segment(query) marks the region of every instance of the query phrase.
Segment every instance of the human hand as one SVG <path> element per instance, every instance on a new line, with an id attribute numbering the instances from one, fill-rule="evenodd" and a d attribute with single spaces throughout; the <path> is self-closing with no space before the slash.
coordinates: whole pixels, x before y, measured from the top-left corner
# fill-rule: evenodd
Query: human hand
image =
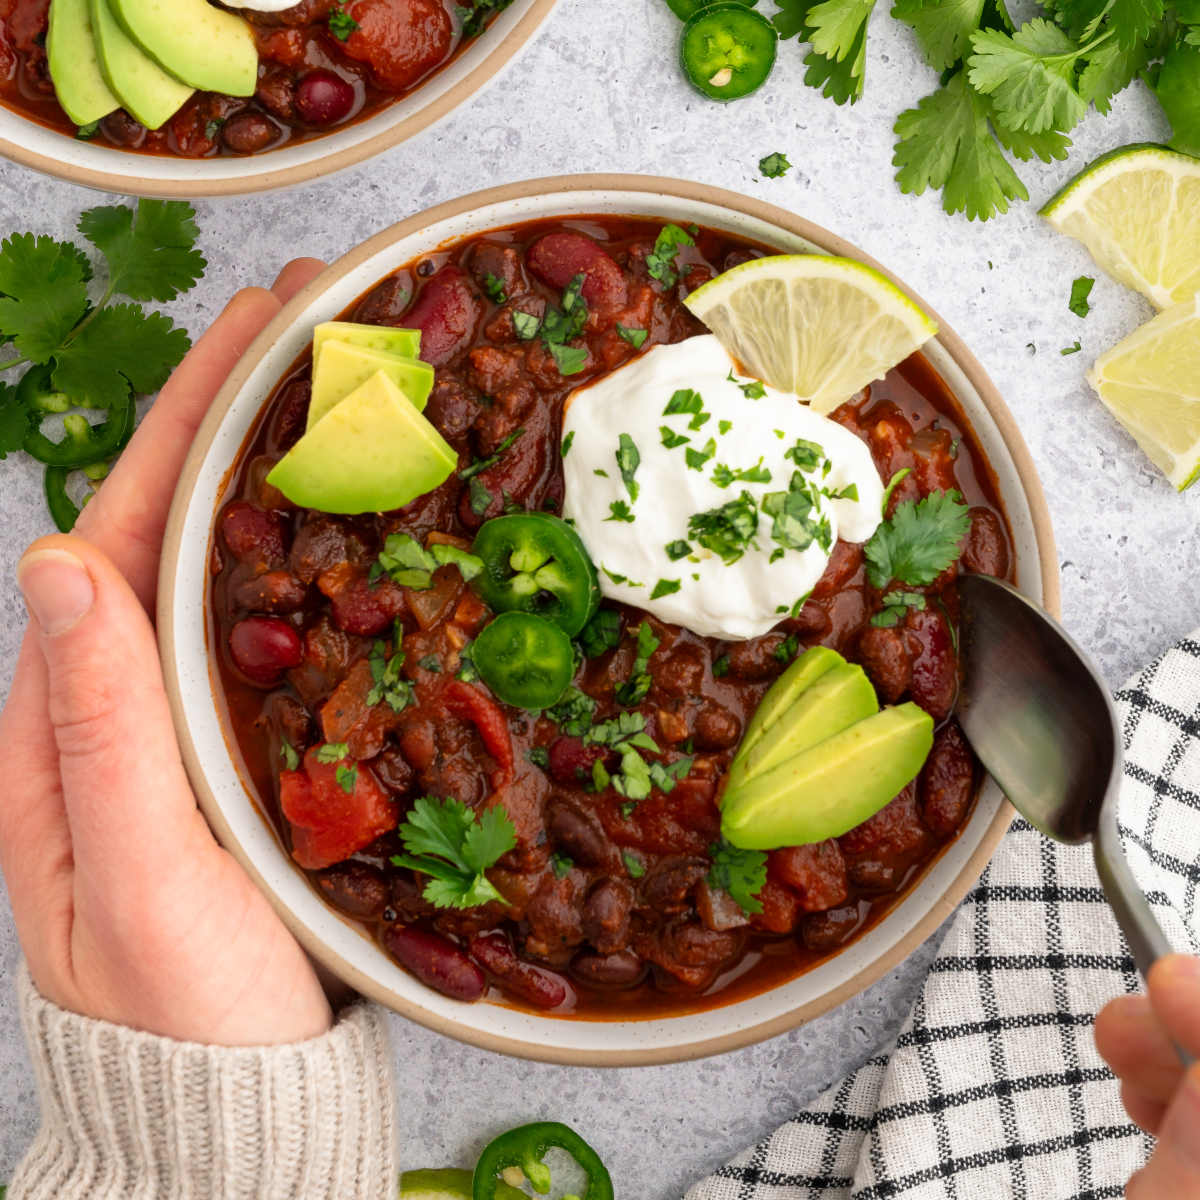
<path id="1" fill-rule="evenodd" d="M 285 268 L 271 289 L 240 291 L 170 379 L 113 472 L 80 517 L 75 535 L 43 538 L 29 548 L 18 567 L 18 580 L 32 614 L 0 726 L 8 766 L 0 792 L 0 858 L 21 942 L 34 981 L 44 996 L 65 1009 L 177 1039 L 220 1045 L 275 1044 L 311 1038 L 330 1028 L 331 1010 L 310 962 L 260 892 L 209 832 L 183 769 L 165 695 L 152 622 L 162 537 L 174 488 L 197 427 L 236 361 L 283 304 L 322 269 L 314 260 L 297 260 Z"/>
<path id="2" fill-rule="evenodd" d="M 1175 1050 L 1176 1045 L 1194 1057 L 1200 1056 L 1200 958 L 1174 954 L 1156 962 L 1148 976 L 1148 995 L 1122 996 L 1108 1003 L 1096 1019 L 1095 1037 L 1099 1052 L 1121 1081 L 1121 1100 L 1134 1123 L 1158 1139 L 1149 1164 L 1130 1179 L 1125 1195 L 1133 1200 L 1187 1200 L 1200 1197 L 1200 1062 L 1185 1070 Z"/>

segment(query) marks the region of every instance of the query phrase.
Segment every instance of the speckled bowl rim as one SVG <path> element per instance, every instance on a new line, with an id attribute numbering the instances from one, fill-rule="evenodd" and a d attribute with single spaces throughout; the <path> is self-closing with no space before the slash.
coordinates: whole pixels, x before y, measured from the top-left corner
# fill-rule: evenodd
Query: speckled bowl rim
<path id="1" fill-rule="evenodd" d="M 438 72 L 416 90 L 373 116 L 347 125 L 294 147 L 298 156 L 303 146 L 330 146 L 291 166 L 271 166 L 292 154 L 287 147 L 255 156 L 190 160 L 123 152 L 119 148 L 89 146 L 23 116 L 20 112 L 0 105 L 0 125 L 11 128 L 7 137 L 0 133 L 0 157 L 69 183 L 124 195 L 184 199 L 245 195 L 302 184 L 352 167 L 421 133 L 479 94 L 512 62 L 554 8 L 555 0 L 518 0 L 502 13 L 483 35 L 475 65 L 461 66 L 471 47 L 444 68 L 446 72 L 466 71 L 450 86 L 437 90 Z M 80 147 L 115 158 L 111 167 L 85 165 L 77 160 L 86 154 Z M 42 134 L 63 146 L 61 155 L 34 149 L 25 140 L 41 140 Z M 138 173 L 138 165 L 162 160 L 172 165 L 162 175 Z M 232 175 L 220 163 L 248 164 Z M 424 103 L 421 98 L 428 87 L 433 89 Z M 412 112 L 402 117 L 411 100 Z"/>
<path id="2" fill-rule="evenodd" d="M 781 208 L 711 186 L 652 176 L 595 174 L 532 180 L 478 192 L 411 216 L 350 251 L 294 298 L 252 344 L 221 390 L 198 433 L 180 479 L 167 523 L 159 579 L 158 632 L 168 695 L 186 767 L 204 813 L 217 837 L 257 882 L 299 941 L 317 961 L 364 995 L 433 1030 L 484 1049 L 547 1062 L 595 1066 L 632 1066 L 684 1061 L 736 1049 L 781 1034 L 833 1008 L 865 989 L 915 950 L 946 919 L 976 881 L 1011 823 L 1013 811 L 991 782 L 986 815 L 982 795 L 971 818 L 988 819 L 976 845 L 941 892 L 905 931 L 846 979 L 808 1001 L 768 1018 L 715 1035 L 659 1046 L 648 1036 L 619 1047 L 572 1045 L 571 1028 L 585 1027 L 603 1041 L 598 1030 L 631 1027 L 678 1030 L 676 1024 L 735 1010 L 745 1001 L 697 1014 L 640 1021 L 570 1021 L 532 1014 L 532 1023 L 545 1035 L 513 1037 L 479 1025 L 504 1024 L 503 1016 L 478 1015 L 481 1008 L 512 1016 L 512 1010 L 499 1005 L 461 1005 L 418 986 L 406 997 L 350 963 L 291 910 L 272 889 L 234 834 L 215 796 L 191 736 L 177 658 L 176 581 L 184 548 L 184 529 L 205 460 L 226 415 L 256 367 L 310 305 L 359 266 L 402 239 L 491 206 L 536 199 L 546 202 L 545 216 L 617 211 L 603 206 L 616 193 L 638 197 L 645 205 L 660 197 L 664 216 L 683 203 L 704 204 L 775 227 L 786 241 L 799 238 L 822 251 L 853 258 L 882 272 L 938 321 L 943 373 L 947 362 L 977 394 L 1008 454 L 1027 508 L 1032 549 L 1025 555 L 1026 586 L 1051 613 L 1060 611 L 1059 573 L 1050 517 L 1033 462 L 1014 419 L 981 366 L 959 338 L 919 296 L 849 242 Z M 555 209 L 549 202 L 556 194 L 593 193 L 597 204 Z M 922 886 L 920 881 L 865 938 L 884 928 Z M 861 939 L 827 961 L 833 962 L 852 952 Z M 213 695 L 195 697 L 192 703 L 214 705 Z M 1015 497 L 1007 494 L 1005 501 L 1011 511 Z M 794 985 L 794 980 L 760 996 Z M 193 541 L 187 553 L 200 553 Z"/>

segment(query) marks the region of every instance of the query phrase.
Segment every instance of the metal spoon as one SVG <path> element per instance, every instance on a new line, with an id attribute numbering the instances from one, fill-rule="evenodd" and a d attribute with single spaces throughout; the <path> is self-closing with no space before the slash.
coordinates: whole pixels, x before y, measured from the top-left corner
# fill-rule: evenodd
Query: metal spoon
<path id="1" fill-rule="evenodd" d="M 958 716 L 962 729 L 983 765 L 1022 816 L 1048 837 L 1071 845 L 1091 840 L 1097 872 L 1107 898 L 1130 945 L 1136 965 L 1144 977 L 1156 959 L 1173 951 L 1127 863 L 1117 825 L 1117 807 L 1122 774 L 1122 735 L 1110 693 L 1090 659 L 1052 618 L 1008 584 L 984 575 L 965 575 L 959 579 L 963 681 Z"/>

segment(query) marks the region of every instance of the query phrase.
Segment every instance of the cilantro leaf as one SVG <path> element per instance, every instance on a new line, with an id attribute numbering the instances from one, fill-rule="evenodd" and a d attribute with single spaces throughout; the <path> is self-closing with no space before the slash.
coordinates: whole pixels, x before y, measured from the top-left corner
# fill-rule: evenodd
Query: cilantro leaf
<path id="1" fill-rule="evenodd" d="M 750 493 L 743 490 L 739 497 L 713 509 L 690 515 L 688 530 L 689 539 L 719 555 L 727 565 L 732 565 L 743 556 L 757 530 L 759 518 L 756 502 Z"/>
<path id="2" fill-rule="evenodd" d="M 943 208 L 947 213 L 963 212 L 969 220 L 986 219 L 998 212 L 1006 212 L 1012 199 L 1028 199 L 1028 193 L 991 134 L 985 100 L 969 88 L 965 72 L 960 70 L 945 85 L 899 116 L 894 127 L 898 140 L 893 159 L 898 184 L 905 193 L 921 194 L 930 186 L 943 189 Z"/>
<path id="3" fill-rule="evenodd" d="M 588 357 L 588 349 L 584 346 L 577 347 L 556 343 L 549 343 L 548 348 L 556 364 L 561 375 L 568 376 L 576 374 L 583 370 L 586 365 Z"/>
<path id="4" fill-rule="evenodd" d="M 1093 104 L 1102 114 L 1110 111 L 1112 98 L 1126 87 L 1145 69 L 1150 57 L 1150 49 L 1143 41 L 1130 46 L 1124 46 L 1115 38 L 1098 45 L 1088 53 L 1077 83 L 1077 89 L 1082 99 Z"/>
<path id="5" fill-rule="evenodd" d="M 1072 284 L 1069 302 L 1069 310 L 1081 319 L 1086 318 L 1091 310 L 1089 297 L 1095 282 L 1094 277 L 1080 276 L 1075 279 Z"/>
<path id="6" fill-rule="evenodd" d="M 898 0 L 892 10 L 892 16 L 908 24 L 913 30 L 929 65 L 939 71 L 948 70 L 970 50 L 970 35 L 979 28 L 985 0 Z"/>
<path id="7" fill-rule="evenodd" d="M 803 42 L 809 10 L 814 6 L 815 0 L 776 0 L 779 10 L 771 19 L 781 40 L 786 40 L 796 36 Z"/>
<path id="8" fill-rule="evenodd" d="M 652 251 L 645 256 L 645 264 L 649 275 L 660 282 L 665 290 L 674 286 L 678 279 L 678 273 L 676 269 L 676 257 L 682 247 L 694 245 L 694 238 L 678 225 L 668 223 L 662 228 L 657 237 Z"/>
<path id="9" fill-rule="evenodd" d="M 591 729 L 598 701 L 571 685 L 557 703 L 542 714 L 558 725 L 561 731 L 569 736 L 582 737 Z"/>
<path id="10" fill-rule="evenodd" d="M 1169 143 L 1173 148 L 1187 154 L 1200 155 L 1200 46 L 1190 40 L 1174 46 L 1168 51 L 1159 70 L 1154 92 L 1172 127 L 1172 136 Z"/>
<path id="11" fill-rule="evenodd" d="M 616 328 L 618 336 L 629 344 L 636 350 L 641 348 L 648 336 L 648 330 L 643 328 L 628 328 L 617 321 Z"/>
<path id="12" fill-rule="evenodd" d="M 429 902 L 440 908 L 471 908 L 494 900 L 507 903 L 483 873 L 516 845 L 515 829 L 503 806 L 496 805 L 478 814 L 456 799 L 441 800 L 426 796 L 417 799 L 407 818 L 398 831 L 407 853 L 391 857 L 392 863 L 430 876 L 423 893 Z"/>
<path id="13" fill-rule="evenodd" d="M 191 205 L 185 202 L 143 199 L 138 201 L 136 210 L 123 205 L 98 207 L 84 212 L 78 222 L 78 230 L 101 251 L 108 265 L 110 294 L 121 294 L 140 301 L 168 301 L 191 289 L 202 275 L 207 265 L 205 258 L 194 248 L 199 232 Z"/>
<path id="14" fill-rule="evenodd" d="M 145 313 L 138 305 L 124 304 L 98 310 L 65 345 L 53 352 L 55 364 L 52 381 L 55 388 L 69 395 L 78 407 L 109 408 L 121 404 L 131 388 L 137 394 L 157 392 L 190 348 L 191 342 L 186 332 L 161 313 Z"/>
<path id="15" fill-rule="evenodd" d="M 969 510 L 958 491 L 934 492 L 919 502 L 907 501 L 898 504 L 893 516 L 880 525 L 864 547 L 868 582 L 881 591 L 893 580 L 912 586 L 928 586 L 958 557 L 960 543 L 970 528 Z"/>
<path id="16" fill-rule="evenodd" d="M 722 841 L 711 846 L 709 851 L 712 862 L 707 881 L 712 888 L 726 891 L 747 915 L 762 912 L 762 904 L 757 895 L 765 885 L 767 877 L 767 855 L 764 851 L 740 849 Z"/>
<path id="17" fill-rule="evenodd" d="M 972 53 L 968 61 L 970 83 L 979 93 L 993 97 L 1001 123 L 1009 127 L 1039 133 L 1049 129 L 1070 130 L 1084 116 L 1087 106 L 1074 87 L 1076 61 L 1084 51 L 1060 28 L 1046 18 L 1035 18 L 1010 35 L 996 30 L 981 30 L 972 35 Z"/>
<path id="18" fill-rule="evenodd" d="M 578 635 L 578 639 L 585 655 L 590 658 L 597 657 L 618 645 L 621 637 L 621 616 L 616 610 L 601 608 Z"/>
<path id="19" fill-rule="evenodd" d="M 30 426 L 30 416 L 25 407 L 18 402 L 16 394 L 16 386 L 0 383 L 0 460 L 5 459 L 8 454 L 17 452 L 22 449 L 26 434 Z"/>
<path id="20" fill-rule="evenodd" d="M 809 10 L 807 20 L 809 39 L 815 52 L 828 60 L 840 63 L 854 55 L 859 38 L 874 7 L 875 0 L 823 0 Z"/>
<path id="21" fill-rule="evenodd" d="M 792 165 L 783 152 L 772 152 L 759 160 L 758 167 L 761 174 L 767 178 L 779 178 L 785 175 L 791 169 Z"/>
<path id="22" fill-rule="evenodd" d="M 650 599 L 655 600 L 667 595 L 679 592 L 681 588 L 681 579 L 676 579 L 672 580 L 661 578 L 655 583 L 650 595 Z"/>
<path id="23" fill-rule="evenodd" d="M 627 523 L 633 523 L 635 518 L 627 503 L 623 500 L 617 500 L 610 503 L 610 514 L 604 521 L 615 521 Z"/>
<path id="24" fill-rule="evenodd" d="M 360 28 L 359 23 L 345 11 L 341 4 L 336 4 L 329 16 L 327 24 L 331 34 L 341 42 L 346 42 L 352 34 Z"/>
<path id="25" fill-rule="evenodd" d="M 804 80 L 807 85 L 821 90 L 822 95 L 840 105 L 847 103 L 855 104 L 861 97 L 864 84 L 865 62 L 866 25 L 865 20 L 846 56 L 841 59 L 831 59 L 812 49 L 805 57 L 806 71 Z"/>
<path id="26" fill-rule="evenodd" d="M 621 477 L 627 488 L 631 501 L 636 501 L 639 493 L 639 485 L 634 477 L 641 462 L 640 454 L 635 442 L 628 433 L 620 433 L 618 447 L 615 456 Z"/>
<path id="27" fill-rule="evenodd" d="M 455 565 L 467 582 L 483 571 L 482 559 L 456 546 L 438 543 L 426 548 L 408 534 L 394 533 L 388 536 L 378 558 L 376 575 L 385 571 L 398 585 L 417 590 L 426 590 L 432 586 L 432 574 L 440 566 Z M 472 477 L 471 485 L 477 481 Z M 492 501 L 489 494 L 487 504 Z"/>
<path id="28" fill-rule="evenodd" d="M 652 678 L 647 669 L 649 661 L 660 644 L 660 640 L 655 634 L 647 621 L 643 619 L 638 628 L 636 638 L 636 657 L 628 680 L 617 687 L 615 695 L 621 704 L 631 708 L 639 704 L 645 699 L 652 683 Z M 653 750 L 658 748 L 646 735 L 645 747 Z M 644 717 L 637 729 L 644 728 Z M 622 718 L 628 714 L 621 714 Z"/>
<path id="29" fill-rule="evenodd" d="M 0 243 L 0 340 L 11 339 L 21 356 L 40 363 L 48 361 L 89 308 L 86 285 L 91 268 L 75 246 L 46 237 L 35 237 L 31 234 L 14 234 Z"/>

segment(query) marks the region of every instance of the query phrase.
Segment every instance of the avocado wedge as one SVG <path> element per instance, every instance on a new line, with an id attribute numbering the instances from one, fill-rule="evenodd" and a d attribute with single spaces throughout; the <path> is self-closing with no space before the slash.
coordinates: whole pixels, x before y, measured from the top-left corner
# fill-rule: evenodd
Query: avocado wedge
<path id="1" fill-rule="evenodd" d="M 847 832 L 879 811 L 919 774 L 932 746 L 933 719 L 912 702 L 878 712 L 820 742 L 737 787 L 726 789 L 722 801 L 722 834 L 736 847 L 765 850 L 818 842 Z"/>
<path id="2" fill-rule="evenodd" d="M 323 344 L 313 372 L 313 384 L 307 423 L 309 430 L 336 405 L 378 371 L 383 371 L 401 390 L 419 411 L 423 410 L 434 383 L 434 368 L 420 360 L 337 340 L 327 340 Z"/>
<path id="3" fill-rule="evenodd" d="M 100 68 L 108 85 L 124 107 L 136 120 L 149 129 L 158 129 L 183 106 L 194 90 L 165 71 L 130 38 L 113 15 L 108 0 L 90 0 L 89 8 L 99 56 Z"/>
<path id="4" fill-rule="evenodd" d="M 268 475 L 268 481 L 297 505 L 330 513 L 349 514 L 393 510 L 442 484 L 457 466 L 457 455 L 386 373 L 379 371 L 333 408 L 305 434 Z"/>
<path id="5" fill-rule="evenodd" d="M 751 717 L 738 750 L 738 757 L 748 754 L 763 735 L 786 711 L 805 690 L 811 686 L 825 673 L 847 662 L 837 651 L 822 646 L 814 646 L 798 656 L 770 687 Z"/>
<path id="6" fill-rule="evenodd" d="M 49 11 L 46 48 L 50 74 L 60 106 L 77 126 L 85 126 L 97 121 L 121 107 L 121 100 L 113 93 L 103 75 L 88 0 L 54 0 Z"/>
<path id="7" fill-rule="evenodd" d="M 336 321 L 320 323 L 315 327 L 313 337 L 314 372 L 318 366 L 323 348 L 326 343 L 334 340 L 348 342 L 353 345 L 410 358 L 419 358 L 421 335 L 420 331 L 375 325 Z"/>
<path id="8" fill-rule="evenodd" d="M 747 751 L 743 742 L 731 766 L 727 789 L 734 789 L 805 750 L 879 711 L 878 700 L 873 686 L 860 666 L 843 661 L 823 673 L 798 695 Z"/>
<path id="9" fill-rule="evenodd" d="M 241 17 L 216 7 L 205 0 L 109 0 L 112 13 L 130 38 L 166 71 L 182 82 L 196 89 L 234 96 L 252 96 L 257 86 L 259 58 L 251 26 Z"/>

